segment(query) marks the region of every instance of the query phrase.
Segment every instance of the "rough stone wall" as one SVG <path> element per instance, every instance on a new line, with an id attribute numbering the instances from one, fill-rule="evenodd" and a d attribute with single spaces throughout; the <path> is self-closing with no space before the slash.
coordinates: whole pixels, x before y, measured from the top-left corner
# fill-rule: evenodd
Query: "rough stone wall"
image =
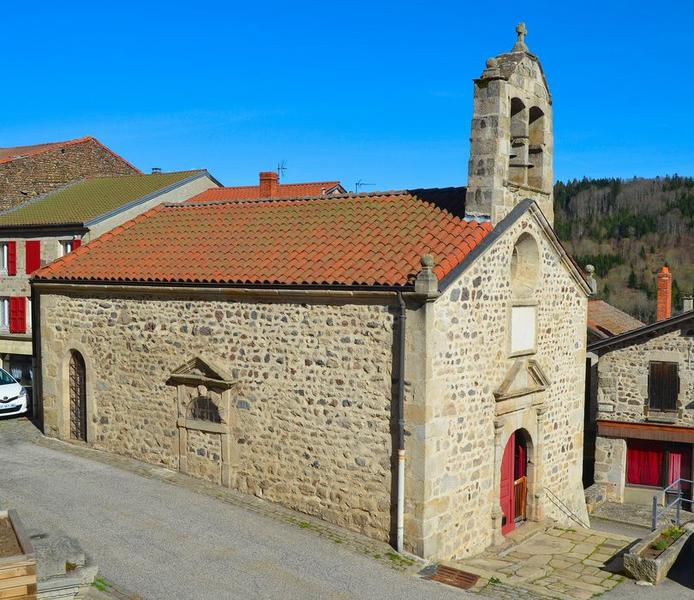
<path id="1" fill-rule="evenodd" d="M 679 414 L 673 416 L 675 424 L 692 427 L 694 423 L 694 362 L 691 357 L 694 356 L 694 317 L 690 325 L 672 330 L 642 341 L 614 349 L 600 356 L 598 363 L 598 419 L 627 422 L 645 422 L 648 415 L 648 381 L 650 361 L 677 362 L 680 381 L 680 392 L 678 402 Z"/>
<path id="2" fill-rule="evenodd" d="M 624 498 L 626 463 L 626 441 L 622 439 L 614 439 L 596 436 L 595 465 L 594 469 L 595 477 L 595 483 L 605 490 L 606 499 L 610 501 L 622 502 Z"/>
<path id="3" fill-rule="evenodd" d="M 428 343 L 431 352 L 426 429 L 426 490 L 421 510 L 425 520 L 424 535 L 432 531 L 428 552 L 446 559 L 465 557 L 479 552 L 492 543 L 495 535 L 492 520 L 494 508 L 499 506 L 497 472 L 502 450 L 511 432 L 520 424 L 532 432 L 537 426 L 537 413 L 532 407 L 505 417 L 496 417 L 497 405 L 493 392 L 500 386 L 516 359 L 509 352 L 509 313 L 512 300 L 510 259 L 514 243 L 522 232 L 529 232 L 539 244 L 539 280 L 532 294 L 537 304 L 537 352 L 527 357 L 537 361 L 550 380 L 548 388 L 538 394 L 546 409 L 543 426 L 531 443 L 542 450 L 535 468 L 539 485 L 555 494 L 579 517 L 587 518 L 582 485 L 582 453 L 587 297 L 563 264 L 532 216 L 526 213 L 459 277 L 433 305 L 432 339 Z M 564 523 L 570 520 L 541 493 L 538 510 Z M 495 446 L 495 422 L 509 425 L 500 440 L 501 450 Z"/>
<path id="4" fill-rule="evenodd" d="M 118 156 L 111 153 L 94 140 L 90 140 L 83 143 L 70 145 L 46 151 L 36 155 L 14 160 L 0 165 L 0 210 L 5 210 L 62 186 L 72 181 L 88 176 L 129 175 L 139 173 L 134 167 Z"/>
<path id="5" fill-rule="evenodd" d="M 391 499 L 391 429 L 393 313 L 387 306 L 359 304 L 287 304 L 186 298 L 120 296 L 113 298 L 50 294 L 41 296 L 44 423 L 47 435 L 68 437 L 67 361 L 71 348 L 82 352 L 87 365 L 88 441 L 96 447 L 176 469 L 179 460 L 176 388 L 165 383 L 173 371 L 195 356 L 204 356 L 232 374 L 238 385 L 233 390 L 231 420 L 233 453 L 237 458 L 231 474 L 231 486 L 384 540 L 389 538 Z"/>
<path id="6" fill-rule="evenodd" d="M 189 430 L 187 435 L 188 471 L 191 475 L 217 483 L 221 483 L 221 465 L 222 463 L 221 434 L 193 430 Z"/>

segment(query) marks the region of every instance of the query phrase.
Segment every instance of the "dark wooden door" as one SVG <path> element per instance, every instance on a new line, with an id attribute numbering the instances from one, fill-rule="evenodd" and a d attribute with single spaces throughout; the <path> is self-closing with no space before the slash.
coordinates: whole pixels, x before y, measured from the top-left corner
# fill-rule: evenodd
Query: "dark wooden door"
<path id="1" fill-rule="evenodd" d="M 85 364 L 83 358 L 79 352 L 73 352 L 71 356 L 69 368 L 70 419 L 70 432 L 71 438 L 84 441 L 87 439 L 86 432 L 87 425 L 86 414 L 86 373 Z"/>
<path id="2" fill-rule="evenodd" d="M 500 504 L 503 515 L 502 520 L 502 534 L 507 534 L 515 528 L 514 505 L 514 463 L 515 433 L 510 436 L 506 446 L 502 458 L 500 482 Z"/>

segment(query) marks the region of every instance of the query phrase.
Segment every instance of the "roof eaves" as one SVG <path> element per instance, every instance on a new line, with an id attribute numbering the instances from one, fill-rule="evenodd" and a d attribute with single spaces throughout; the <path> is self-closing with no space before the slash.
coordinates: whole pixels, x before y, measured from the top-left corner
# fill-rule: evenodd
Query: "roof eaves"
<path id="1" fill-rule="evenodd" d="M 694 311 L 688 311 L 660 321 L 635 329 L 626 332 L 603 340 L 599 340 L 588 345 L 588 351 L 596 351 L 608 349 L 612 346 L 635 341 L 644 336 L 657 332 L 661 329 L 665 329 L 669 327 L 676 327 L 691 320 L 694 324 Z"/>
<path id="2" fill-rule="evenodd" d="M 159 196 L 174 190 L 195 180 L 205 176 L 210 176 L 206 170 L 200 170 L 192 175 L 146 195 L 131 201 L 117 208 L 97 216 L 83 223 L 86 227 L 90 227 L 98 223 L 110 218 Z"/>

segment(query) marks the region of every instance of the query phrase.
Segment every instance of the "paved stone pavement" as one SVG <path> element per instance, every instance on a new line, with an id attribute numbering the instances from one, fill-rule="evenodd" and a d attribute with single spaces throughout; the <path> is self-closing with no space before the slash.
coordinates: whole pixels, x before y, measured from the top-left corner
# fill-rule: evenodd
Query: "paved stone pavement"
<path id="1" fill-rule="evenodd" d="M 494 577 L 504 584 L 529 590 L 541 597 L 568 598 L 581 600 L 605 593 L 624 581 L 612 559 L 633 542 L 632 538 L 615 534 L 603 533 L 579 527 L 565 528 L 550 525 L 545 527 L 529 525 L 532 535 L 500 551 L 492 549 L 477 557 L 460 562 L 461 568 L 479 572 L 489 578 Z M 523 535 L 522 526 L 515 535 Z"/>

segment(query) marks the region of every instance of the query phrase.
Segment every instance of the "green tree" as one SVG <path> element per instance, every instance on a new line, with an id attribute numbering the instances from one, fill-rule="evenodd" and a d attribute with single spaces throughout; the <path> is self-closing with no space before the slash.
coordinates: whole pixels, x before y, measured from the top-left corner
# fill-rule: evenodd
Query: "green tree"
<path id="1" fill-rule="evenodd" d="M 632 264 L 630 273 L 628 279 L 628 287 L 631 289 L 636 289 L 638 284 L 637 283 L 637 277 L 635 272 L 634 271 L 633 265 Z"/>

